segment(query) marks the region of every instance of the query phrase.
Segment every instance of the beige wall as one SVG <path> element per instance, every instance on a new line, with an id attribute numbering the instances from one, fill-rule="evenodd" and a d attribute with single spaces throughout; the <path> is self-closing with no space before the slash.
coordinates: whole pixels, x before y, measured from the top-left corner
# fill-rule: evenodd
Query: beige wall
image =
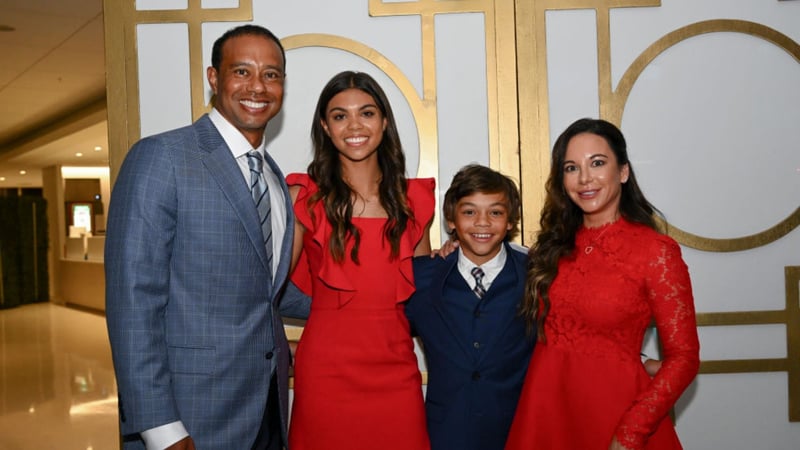
<path id="1" fill-rule="evenodd" d="M 59 284 L 61 296 L 61 302 L 70 305 L 74 305 L 101 311 L 105 310 L 105 290 L 104 267 L 103 262 L 87 261 L 74 261 L 62 259 L 58 262 L 59 270 Z"/>
<path id="2" fill-rule="evenodd" d="M 98 229 L 105 229 L 105 220 L 110 194 L 110 184 L 107 168 L 63 168 L 59 166 L 49 166 L 42 171 L 43 196 L 47 202 L 49 250 L 48 257 L 50 301 L 59 304 L 72 304 L 101 311 L 105 310 L 105 284 L 102 257 L 102 237 L 89 238 L 94 242 L 89 247 L 89 261 L 84 261 L 82 255 L 68 255 L 66 249 L 69 240 L 66 235 L 66 217 L 64 191 L 64 180 L 71 178 L 98 178 L 100 182 L 102 200 L 104 204 L 104 214 L 97 216 L 95 223 Z"/>
<path id="3" fill-rule="evenodd" d="M 63 254 L 64 233 L 62 231 L 65 227 L 64 210 L 63 181 L 59 165 L 43 168 L 42 174 L 43 197 L 47 202 L 48 232 L 49 247 L 48 252 L 49 290 L 49 297 L 51 302 L 62 303 L 60 285 L 60 266 L 59 261 Z"/>

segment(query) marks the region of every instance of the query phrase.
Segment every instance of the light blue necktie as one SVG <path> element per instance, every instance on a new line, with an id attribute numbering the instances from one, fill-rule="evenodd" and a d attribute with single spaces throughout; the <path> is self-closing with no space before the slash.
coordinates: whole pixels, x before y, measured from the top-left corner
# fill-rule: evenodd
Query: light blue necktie
<path id="1" fill-rule="evenodd" d="M 257 151 L 253 150 L 247 153 L 248 163 L 251 175 L 250 180 L 250 187 L 252 196 L 258 211 L 266 250 L 267 260 L 270 277 L 272 277 L 272 266 L 273 256 L 272 237 L 271 214 L 271 206 L 269 189 L 265 179 L 262 173 L 263 169 L 264 161 L 262 154 Z"/>

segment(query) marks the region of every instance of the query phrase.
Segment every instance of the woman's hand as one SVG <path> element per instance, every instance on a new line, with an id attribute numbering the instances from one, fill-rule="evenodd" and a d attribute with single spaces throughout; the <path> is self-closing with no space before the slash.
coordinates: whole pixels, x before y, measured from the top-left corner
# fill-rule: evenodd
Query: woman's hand
<path id="1" fill-rule="evenodd" d="M 650 377 L 654 377 L 660 369 L 662 365 L 662 360 L 647 359 L 643 364 L 646 371 Z"/>
<path id="2" fill-rule="evenodd" d="M 612 441 L 608 448 L 610 450 L 633 450 L 627 447 L 626 447 L 619 443 L 619 442 L 615 436 L 612 440 Z"/>

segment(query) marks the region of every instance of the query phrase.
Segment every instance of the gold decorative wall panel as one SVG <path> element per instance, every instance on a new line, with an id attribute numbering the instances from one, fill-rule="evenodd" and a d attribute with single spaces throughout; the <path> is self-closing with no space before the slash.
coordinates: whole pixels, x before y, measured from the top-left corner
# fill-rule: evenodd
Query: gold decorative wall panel
<path id="1" fill-rule="evenodd" d="M 596 11 L 597 34 L 598 82 L 600 117 L 619 125 L 631 90 L 640 74 L 660 54 L 677 43 L 702 34 L 721 32 L 745 33 L 765 40 L 781 48 L 800 63 L 800 45 L 782 33 L 763 25 L 749 21 L 720 19 L 700 22 L 676 29 L 657 40 L 638 56 L 625 72 L 615 90 L 611 78 L 611 36 L 609 13 L 612 8 L 660 6 L 661 1 L 633 0 L 516 0 L 517 42 L 520 140 L 522 177 L 526 182 L 523 189 L 526 208 L 524 212 L 525 243 L 533 242 L 538 225 L 539 208 L 530 208 L 531 204 L 541 204 L 550 164 L 549 108 L 547 70 L 546 10 L 591 9 Z M 800 307 L 798 293 L 798 267 L 786 267 L 786 306 L 785 310 L 702 313 L 697 314 L 698 326 L 786 324 L 788 357 L 773 359 L 726 360 L 702 361 L 700 373 L 787 372 L 789 387 L 789 421 L 800 421 Z M 713 239 L 692 234 L 670 224 L 667 228 L 670 235 L 683 245 L 711 252 L 734 252 L 763 246 L 780 239 L 800 226 L 800 206 L 793 213 L 775 225 L 756 234 L 730 239 Z"/>
<path id="2" fill-rule="evenodd" d="M 416 123 L 420 146 L 420 162 L 417 177 L 438 177 L 439 168 L 437 96 L 435 64 L 435 18 L 436 14 L 481 13 L 485 16 L 487 77 L 489 146 L 490 165 L 519 180 L 519 158 L 516 120 L 517 114 L 515 70 L 514 28 L 501 25 L 513 23 L 513 3 L 487 0 L 424 0 L 412 2 L 385 3 L 369 0 L 369 13 L 373 16 L 417 15 L 421 16 L 423 93 L 420 97 L 400 69 L 378 52 L 365 44 L 340 36 L 312 33 L 287 37 L 281 40 L 286 50 L 314 46 L 336 48 L 350 52 L 371 62 L 395 82 L 410 105 Z M 139 11 L 135 9 L 135 1 L 129 0 L 120 5 L 109 0 L 104 1 L 111 14 L 106 14 L 106 33 L 114 35 L 107 43 L 107 59 L 110 69 L 108 98 L 124 92 L 124 108 L 109 109 L 110 166 L 112 183 L 126 151 L 140 136 L 139 99 L 136 45 L 136 26 L 147 23 L 186 23 L 188 27 L 192 117 L 197 120 L 209 107 L 204 103 L 205 75 L 202 58 L 202 26 L 204 22 L 253 21 L 252 0 L 241 0 L 239 8 L 203 9 L 200 0 L 190 0 L 186 10 L 165 10 Z M 430 239 L 436 246 L 441 242 L 438 201 L 439 182 L 437 186 L 437 207 Z"/>
<path id="3" fill-rule="evenodd" d="M 655 42 L 642 52 L 628 68 L 618 84 L 616 91 L 608 93 L 606 102 L 601 101 L 601 105 L 608 104 L 600 110 L 606 112 L 605 118 L 614 123 L 620 123 L 631 90 L 642 73 L 653 60 L 668 49 L 679 43 L 702 34 L 725 32 L 741 33 L 761 38 L 783 49 L 800 64 L 800 45 L 778 31 L 760 24 L 748 21 L 719 19 L 694 23 L 670 32 Z M 706 251 L 723 252 L 741 251 L 766 245 L 786 235 L 800 225 L 800 206 L 793 213 L 773 226 L 756 234 L 730 239 L 717 239 L 700 236 L 683 230 L 672 224 L 667 227 L 669 235 L 684 245 Z"/>
<path id="4" fill-rule="evenodd" d="M 422 51 L 423 94 L 419 102 L 419 116 L 415 110 L 420 146 L 420 166 L 417 175 L 421 177 L 432 176 L 438 178 L 439 159 L 438 137 L 435 20 L 436 14 L 481 13 L 485 18 L 486 47 L 485 51 L 488 106 L 488 121 L 490 166 L 510 175 L 519 182 L 520 171 L 516 121 L 517 111 L 515 73 L 516 63 L 514 47 L 514 29 L 505 25 L 513 23 L 513 3 L 487 0 L 422 0 L 411 2 L 384 3 L 379 0 L 369 0 L 369 11 L 371 16 L 388 16 L 419 15 L 421 20 Z M 440 211 L 438 203 L 438 193 L 442 185 L 442 179 L 437 184 L 437 206 L 430 239 L 436 245 L 441 242 Z M 401 88 L 410 104 L 415 92 Z"/>
<path id="5" fill-rule="evenodd" d="M 202 26 L 203 22 L 252 21 L 252 0 L 240 0 L 238 8 L 203 9 L 200 0 L 188 0 L 188 8 L 179 10 L 136 10 L 136 0 L 103 0 L 104 6 L 106 49 L 108 116 L 109 140 L 109 162 L 112 185 L 128 148 L 140 137 L 139 97 L 136 30 L 138 25 L 150 23 L 184 23 L 188 24 L 191 96 L 192 102 L 192 116 L 195 120 L 207 109 L 204 103 L 205 75 L 202 56 Z"/>

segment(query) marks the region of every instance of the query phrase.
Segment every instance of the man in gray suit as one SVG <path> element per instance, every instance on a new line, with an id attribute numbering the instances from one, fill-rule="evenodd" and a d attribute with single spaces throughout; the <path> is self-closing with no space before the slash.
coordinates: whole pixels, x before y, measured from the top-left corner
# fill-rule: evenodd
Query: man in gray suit
<path id="1" fill-rule="evenodd" d="M 246 25 L 228 31 L 215 42 L 207 77 L 215 97 L 213 110 L 190 126 L 142 139 L 131 148 L 116 179 L 109 210 L 106 245 L 107 321 L 119 391 L 120 424 L 125 448 L 170 449 L 281 449 L 285 445 L 290 354 L 280 315 L 304 318 L 308 313 L 308 299 L 287 290 L 294 222 L 291 203 L 282 173 L 265 150 L 265 126 L 281 109 L 285 72 L 285 53 L 277 37 L 262 27 Z"/>

